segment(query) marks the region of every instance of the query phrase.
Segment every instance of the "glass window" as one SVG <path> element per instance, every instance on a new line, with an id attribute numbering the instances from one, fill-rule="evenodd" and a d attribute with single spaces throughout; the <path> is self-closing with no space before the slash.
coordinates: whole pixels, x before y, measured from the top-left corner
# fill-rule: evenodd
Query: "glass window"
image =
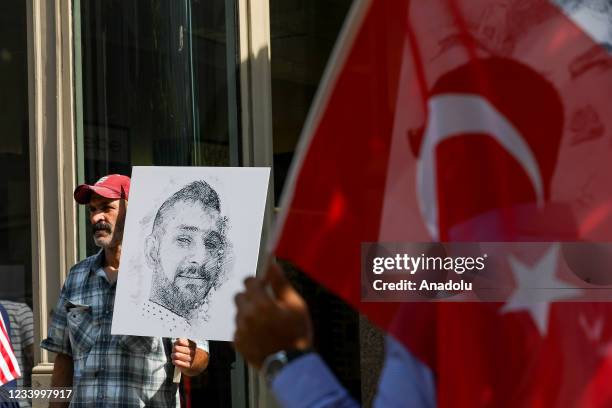
<path id="1" fill-rule="evenodd" d="M 274 182 L 275 199 L 277 204 L 299 136 L 331 52 L 352 1 L 348 0 L 270 0 L 272 97 L 273 103 L 273 138 Z"/>
<path id="2" fill-rule="evenodd" d="M 236 87 L 237 56 L 236 7 L 233 1 L 215 0 L 74 0 L 77 139 L 79 182 L 93 182 L 103 175 L 114 173 L 130 175 L 132 165 L 192 166 L 239 166 L 239 129 Z M 213 342 L 211 346 L 211 364 L 205 374 L 184 381 L 185 402 L 194 405 L 202 403 L 212 407 L 245 406 L 245 384 L 243 364 L 235 364 L 236 356 L 229 343 Z M 85 209 L 80 207 L 80 256 L 84 257 L 97 251 L 92 240 Z"/>
<path id="3" fill-rule="evenodd" d="M 9 313 L 11 332 L 11 341 L 24 375 L 17 385 L 29 385 L 32 366 L 33 346 L 32 279 L 29 162 L 27 42 L 26 2 L 18 1 L 0 1 L 0 126 L 2 133 L 0 141 L 0 221 L 0 303 Z"/>
<path id="4" fill-rule="evenodd" d="M 272 96 L 273 110 L 273 152 L 275 201 L 278 203 L 298 139 L 331 52 L 351 4 L 351 0 L 270 0 Z M 354 398 L 362 401 L 364 407 L 371 405 L 382 357 L 382 335 L 341 300 L 314 282 L 305 275 L 287 265 L 286 269 L 290 270 L 290 278 L 309 304 L 315 331 L 315 347 Z"/>

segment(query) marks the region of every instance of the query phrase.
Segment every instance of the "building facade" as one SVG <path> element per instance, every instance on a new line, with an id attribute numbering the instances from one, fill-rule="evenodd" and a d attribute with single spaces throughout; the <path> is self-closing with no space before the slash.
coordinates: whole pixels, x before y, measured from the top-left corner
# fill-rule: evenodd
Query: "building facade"
<path id="1" fill-rule="evenodd" d="M 34 387 L 49 384 L 54 356 L 37 346 L 45 335 L 62 284 L 71 265 L 95 252 L 85 209 L 76 205 L 71 194 L 79 183 L 91 182 L 108 173 L 130 174 L 133 165 L 190 166 L 271 166 L 273 170 L 262 243 L 270 232 L 284 182 L 300 132 L 351 0 L 8 0 L 0 4 L 0 124 L 4 133 L 0 140 L 0 190 L 4 192 L 0 210 L 0 299 L 23 304 L 32 309 L 33 339 L 21 340 L 32 349 L 31 380 Z M 310 303 L 317 332 L 316 346 L 354 396 L 367 404 L 374 390 L 381 353 L 380 334 L 342 302 L 296 271 L 292 278 Z M 245 365 L 229 343 L 212 342 L 210 366 L 206 373 L 184 384 L 184 393 L 192 404 L 225 407 L 258 407 L 272 404 L 260 378 Z"/>

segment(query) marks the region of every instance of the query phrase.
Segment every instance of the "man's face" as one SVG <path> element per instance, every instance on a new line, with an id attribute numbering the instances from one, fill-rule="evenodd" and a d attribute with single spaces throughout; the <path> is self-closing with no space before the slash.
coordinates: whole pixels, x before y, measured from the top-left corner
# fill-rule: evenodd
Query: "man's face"
<path id="1" fill-rule="evenodd" d="M 188 312 L 198 307 L 204 300 L 217 279 L 223 267 L 222 263 L 224 247 L 224 240 L 221 216 L 216 210 L 205 208 L 196 203 L 177 202 L 173 207 L 169 208 L 165 215 L 163 232 L 157 237 L 158 245 L 155 275 L 163 281 L 155 283 L 166 286 L 175 293 L 179 295 L 176 299 L 176 308 L 182 312 Z"/>
<path id="2" fill-rule="evenodd" d="M 89 204 L 90 220 L 93 231 L 93 236 L 96 246 L 103 248 L 113 248 L 121 244 L 123 236 L 126 210 L 126 204 L 125 200 L 119 199 L 111 199 L 105 198 L 94 193 Z"/>

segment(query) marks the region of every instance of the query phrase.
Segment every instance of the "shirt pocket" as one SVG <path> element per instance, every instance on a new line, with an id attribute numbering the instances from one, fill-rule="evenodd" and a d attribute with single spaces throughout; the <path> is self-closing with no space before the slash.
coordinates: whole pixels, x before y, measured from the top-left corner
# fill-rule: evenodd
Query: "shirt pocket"
<path id="1" fill-rule="evenodd" d="M 145 355 L 157 350 L 159 346 L 158 341 L 159 339 L 152 337 L 140 336 L 120 335 L 119 343 L 123 349 L 131 354 L 140 355 Z"/>
<path id="2" fill-rule="evenodd" d="M 85 305 L 70 301 L 66 303 L 68 329 L 72 352 L 74 358 L 78 359 L 86 356 L 94 345 L 99 333 L 99 328 L 96 324 L 94 326 L 92 308 L 90 305 Z"/>

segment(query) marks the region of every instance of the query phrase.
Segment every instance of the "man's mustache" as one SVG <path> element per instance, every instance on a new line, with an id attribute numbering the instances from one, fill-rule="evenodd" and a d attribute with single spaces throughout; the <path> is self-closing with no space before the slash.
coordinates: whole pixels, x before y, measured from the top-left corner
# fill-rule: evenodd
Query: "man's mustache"
<path id="1" fill-rule="evenodd" d="M 99 222 L 95 224 L 92 227 L 94 233 L 98 231 L 106 231 L 111 234 L 112 228 L 111 224 L 103 222 Z"/>
<path id="2" fill-rule="evenodd" d="M 208 279 L 212 278 L 212 274 L 209 267 L 205 264 L 201 265 L 189 265 L 177 268 L 177 272 L 176 277 L 183 277 L 195 279 Z"/>

